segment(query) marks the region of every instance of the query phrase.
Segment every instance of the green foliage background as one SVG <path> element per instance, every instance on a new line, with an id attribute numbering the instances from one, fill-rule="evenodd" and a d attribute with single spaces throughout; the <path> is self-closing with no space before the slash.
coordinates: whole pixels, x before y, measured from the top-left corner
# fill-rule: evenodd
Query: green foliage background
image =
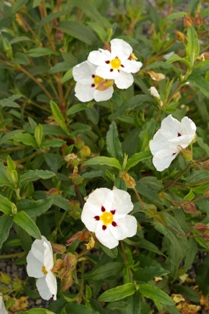
<path id="1" fill-rule="evenodd" d="M 55 254 L 55 259 L 63 259 L 65 255 L 70 253 L 77 258 L 77 266 L 68 272 L 72 283 L 64 292 L 59 281 L 58 301 L 52 302 L 48 309 L 38 309 L 39 313 L 119 314 L 132 313 L 155 313 L 164 311 L 173 314 L 180 313 L 171 297 L 171 293 L 180 293 L 191 303 L 200 304 L 200 291 L 207 296 L 209 289 L 208 281 L 209 219 L 209 135 L 208 112 L 209 86 L 208 21 L 209 7 L 206 1 L 191 0 L 187 6 L 180 0 L 156 1 L 156 7 L 147 1 L 127 0 L 52 1 L 48 0 L 10 0 L 11 7 L 5 1 L 0 2 L 0 234 L 1 258 L 10 258 L 12 248 L 17 252 L 14 262 L 20 265 L 26 265 L 26 256 L 34 239 L 44 235 L 53 243 L 65 245 L 70 238 L 85 229 L 80 217 L 85 197 L 97 187 L 119 188 L 130 192 L 134 205 L 133 214 L 139 223 L 137 235 L 122 242 L 118 248 L 110 250 L 96 242 L 96 246 L 91 250 L 86 250 L 85 242 L 78 237 L 63 251 Z M 112 38 L 122 38 L 133 47 L 135 56 L 143 63 L 143 68 L 134 76 L 134 85 L 126 90 L 116 90 L 110 101 L 81 103 L 74 96 L 75 83 L 72 77 L 72 67 L 87 59 L 89 52 L 105 47 Z M 170 167 L 161 173 L 155 170 L 148 144 L 160 126 L 161 121 L 169 114 L 180 120 L 187 114 L 197 125 L 197 137 L 193 147 L 193 159 L 188 162 L 180 155 L 172 163 Z M 26 294 L 32 299 L 38 299 L 33 280 L 19 280 L 19 284 L 10 288 L 2 274 L 0 291 L 9 297 L 6 303 L 8 308 L 12 306 L 14 299 Z M 194 290 L 179 279 L 199 263 L 203 255 L 206 259 L 197 270 L 195 284 L 199 285 L 199 290 Z M 155 85 L 160 95 L 161 101 L 151 95 L 149 89 Z M 165 79 L 153 80 L 153 73 L 164 73 Z M 126 180 L 135 179 L 136 187 L 130 188 Z M 37 313 L 36 308 L 23 313 Z M 167 60 L 164 56 L 172 52 Z M 155 277 L 162 277 L 156 282 Z"/>

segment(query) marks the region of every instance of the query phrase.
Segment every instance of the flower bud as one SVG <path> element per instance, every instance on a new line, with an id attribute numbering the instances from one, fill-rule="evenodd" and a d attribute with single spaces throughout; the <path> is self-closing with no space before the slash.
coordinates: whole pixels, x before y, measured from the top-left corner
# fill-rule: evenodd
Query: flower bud
<path id="1" fill-rule="evenodd" d="M 55 264 L 53 268 L 52 267 L 52 272 L 57 272 L 61 270 L 65 265 L 64 261 L 60 259 L 57 259 Z"/>
<path id="2" fill-rule="evenodd" d="M 70 252 L 66 254 L 64 260 L 65 262 L 67 267 L 70 268 L 75 268 L 75 267 L 77 263 L 77 257 L 71 253 Z"/>
<path id="3" fill-rule="evenodd" d="M 79 152 L 80 157 L 83 158 L 89 157 L 91 155 L 91 151 L 89 147 L 85 145 L 84 145 L 80 151 Z"/>
<path id="4" fill-rule="evenodd" d="M 78 136 L 75 142 L 75 146 L 77 149 L 81 149 L 84 145 L 84 143 L 80 137 Z"/>
<path id="5" fill-rule="evenodd" d="M 199 232 L 206 232 L 204 231 L 208 230 L 208 228 L 205 224 L 201 223 L 197 223 L 194 227 L 195 230 Z"/>
<path id="6" fill-rule="evenodd" d="M 209 188 L 207 188 L 204 194 L 204 198 L 209 199 Z"/>
<path id="7" fill-rule="evenodd" d="M 186 36 L 181 32 L 177 30 L 173 30 L 175 31 L 176 39 L 181 42 L 184 42 L 186 38 Z"/>
<path id="8" fill-rule="evenodd" d="M 149 90 L 151 95 L 156 98 L 160 100 L 160 96 L 157 90 L 153 85 L 152 88 L 151 86 Z"/>
<path id="9" fill-rule="evenodd" d="M 122 172 L 120 176 L 125 182 L 127 187 L 130 188 L 134 188 L 136 185 L 136 183 L 133 177 L 131 177 L 128 173 L 124 171 L 125 172 Z"/>
<path id="10" fill-rule="evenodd" d="M 196 26 L 198 26 L 202 25 L 203 21 L 201 17 L 199 12 L 196 12 L 196 15 L 194 21 Z"/>
<path id="11" fill-rule="evenodd" d="M 191 201 L 183 200 L 182 205 L 185 212 L 192 214 L 197 213 L 196 207 L 194 203 Z"/>
<path id="12" fill-rule="evenodd" d="M 148 71 L 148 73 L 153 80 L 158 81 L 165 79 L 165 75 L 162 73 L 157 73 L 153 71 Z"/>
<path id="13" fill-rule="evenodd" d="M 66 247 L 64 245 L 55 243 L 52 243 L 52 247 L 54 252 L 57 253 L 63 254 L 66 250 Z"/>
<path id="14" fill-rule="evenodd" d="M 183 158 L 187 161 L 191 161 L 193 157 L 192 153 L 193 152 L 185 149 L 181 149 L 181 154 Z"/>
<path id="15" fill-rule="evenodd" d="M 73 283 L 73 281 L 72 274 L 69 274 L 69 272 L 67 278 L 63 278 L 61 281 L 61 287 L 62 291 L 66 291 Z"/>
<path id="16" fill-rule="evenodd" d="M 189 16 L 184 16 L 184 28 L 189 28 L 187 27 L 193 26 L 193 22 L 192 17 L 188 15 Z"/>

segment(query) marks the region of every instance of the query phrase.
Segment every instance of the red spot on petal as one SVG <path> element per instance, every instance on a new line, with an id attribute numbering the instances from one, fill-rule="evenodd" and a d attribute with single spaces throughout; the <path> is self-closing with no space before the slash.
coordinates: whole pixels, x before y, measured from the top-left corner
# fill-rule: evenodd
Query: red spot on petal
<path id="1" fill-rule="evenodd" d="M 106 230 L 107 228 L 104 224 L 102 227 L 103 230 Z"/>
<path id="2" fill-rule="evenodd" d="M 116 211 L 117 210 L 111 210 L 110 212 L 114 215 Z"/>
<path id="3" fill-rule="evenodd" d="M 96 77 L 94 76 L 96 75 L 92 74 L 92 78 Z"/>
<path id="4" fill-rule="evenodd" d="M 113 69 L 111 67 L 110 72 L 113 72 Z"/>
<path id="5" fill-rule="evenodd" d="M 95 84 L 91 84 L 92 89 L 94 86 L 95 88 Z"/>
<path id="6" fill-rule="evenodd" d="M 100 219 L 100 217 L 98 216 L 94 216 L 94 219 L 97 221 L 101 220 Z"/>
<path id="7" fill-rule="evenodd" d="M 111 62 L 108 60 L 104 62 L 107 64 L 109 64 Z"/>
<path id="8" fill-rule="evenodd" d="M 172 156 L 176 155 L 176 153 L 173 153 Z"/>
<path id="9" fill-rule="evenodd" d="M 116 227 L 117 225 L 117 224 L 114 220 L 112 223 L 112 226 Z"/>
<path id="10" fill-rule="evenodd" d="M 178 137 L 182 136 L 180 135 L 182 134 L 178 132 Z"/>
<path id="11" fill-rule="evenodd" d="M 120 70 L 117 71 L 120 73 Z"/>
<path id="12" fill-rule="evenodd" d="M 101 209 L 102 212 L 105 212 L 106 210 L 104 206 L 102 206 Z"/>
<path id="13" fill-rule="evenodd" d="M 124 68 L 124 65 L 120 64 L 122 65 L 120 66 Z"/>

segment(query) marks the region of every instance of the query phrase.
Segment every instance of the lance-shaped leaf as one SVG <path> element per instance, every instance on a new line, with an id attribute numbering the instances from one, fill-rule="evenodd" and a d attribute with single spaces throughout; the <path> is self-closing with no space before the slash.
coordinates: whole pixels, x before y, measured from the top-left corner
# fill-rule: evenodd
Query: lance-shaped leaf
<path id="1" fill-rule="evenodd" d="M 123 158 L 122 147 L 121 143 L 118 137 L 118 133 L 116 123 L 113 121 L 109 127 L 109 129 L 106 136 L 106 140 L 107 150 L 109 154 L 113 157 L 117 159 L 122 163 Z"/>
<path id="2" fill-rule="evenodd" d="M 157 287 L 152 285 L 146 284 L 140 284 L 138 285 L 139 291 L 144 297 L 145 297 L 164 304 L 170 305 L 174 305 L 174 301 L 172 300 L 170 296 L 169 296 L 163 291 Z"/>
<path id="3" fill-rule="evenodd" d="M 71 137 L 71 135 L 70 134 L 67 126 L 60 110 L 56 103 L 52 101 L 50 101 L 50 105 L 53 115 L 54 120 L 58 123 L 60 127 L 64 130 L 67 135 Z"/>
<path id="4" fill-rule="evenodd" d="M 13 220 L 11 216 L 5 215 L 4 215 L 0 217 L 0 248 L 1 248 L 3 243 L 5 242 L 9 235 L 10 230 L 13 224 Z"/>
<path id="5" fill-rule="evenodd" d="M 198 39 L 197 34 L 194 28 L 193 27 L 189 27 L 187 30 L 187 41 L 186 50 L 187 58 L 190 62 L 191 67 L 193 67 L 194 64 L 198 56 L 199 56 L 200 48 Z"/>
<path id="6" fill-rule="evenodd" d="M 139 163 L 139 162 L 144 160 L 152 158 L 151 157 L 151 153 L 149 152 L 138 152 L 140 153 L 135 153 L 132 157 L 128 159 L 125 169 L 127 171 L 132 167 Z"/>
<path id="7" fill-rule="evenodd" d="M 126 283 L 126 284 L 119 286 L 115 288 L 110 289 L 101 294 L 98 300 L 104 302 L 111 302 L 123 299 L 134 294 L 136 290 L 135 285 L 132 283 Z"/>
<path id="8" fill-rule="evenodd" d="M 83 165 L 88 166 L 92 166 L 105 165 L 111 167 L 118 168 L 116 169 L 122 170 L 122 168 L 118 160 L 114 158 L 103 156 L 99 156 L 88 160 L 89 161 L 84 162 Z"/>
<path id="9" fill-rule="evenodd" d="M 39 229 L 35 223 L 30 216 L 23 211 L 19 211 L 14 217 L 14 222 L 26 231 L 28 234 L 37 239 L 39 239 L 41 238 L 41 234 Z"/>

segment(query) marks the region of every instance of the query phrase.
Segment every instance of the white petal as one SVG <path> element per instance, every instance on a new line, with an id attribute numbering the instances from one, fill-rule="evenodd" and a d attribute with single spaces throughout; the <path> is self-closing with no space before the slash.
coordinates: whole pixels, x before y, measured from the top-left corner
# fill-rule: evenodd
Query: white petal
<path id="1" fill-rule="evenodd" d="M 118 240 L 122 240 L 128 237 L 131 237 L 135 235 L 137 231 L 137 221 L 135 217 L 130 215 L 128 215 L 116 221 L 117 225 L 117 226 L 113 227 L 115 226 L 110 225 L 110 228 L 111 232 L 116 239 Z"/>
<path id="2" fill-rule="evenodd" d="M 44 243 L 45 248 L 44 257 L 44 265 L 46 269 L 47 272 L 49 272 L 52 268 L 54 266 L 53 253 L 50 241 L 49 243 L 45 242 L 47 243 Z"/>
<path id="3" fill-rule="evenodd" d="M 138 61 L 134 60 L 126 60 L 121 64 L 123 64 L 124 68 L 123 66 L 123 71 L 129 73 L 135 73 L 139 71 L 142 66 L 142 63 Z"/>
<path id="4" fill-rule="evenodd" d="M 189 135 L 193 134 L 193 138 L 194 137 L 196 130 L 196 126 L 194 122 L 190 119 L 188 117 L 184 117 L 181 121 L 181 123 L 183 127 L 183 133 L 184 135 L 188 134 Z"/>
<path id="5" fill-rule="evenodd" d="M 130 87 L 132 85 L 134 80 L 132 74 L 123 72 L 122 70 L 119 75 L 115 78 L 115 82 L 116 86 L 120 89 L 126 89 Z"/>
<path id="6" fill-rule="evenodd" d="M 157 90 L 154 86 L 151 86 L 149 90 L 151 95 L 154 97 L 157 97 L 155 98 L 160 99 L 160 96 Z"/>
<path id="7" fill-rule="evenodd" d="M 94 97 L 95 101 L 99 102 L 100 101 L 105 101 L 111 98 L 114 91 L 113 87 L 112 86 L 110 87 L 104 91 L 100 91 L 96 89 L 94 91 Z"/>
<path id="8" fill-rule="evenodd" d="M 164 149 L 156 153 L 153 158 L 153 163 L 156 168 L 158 171 L 162 171 L 170 166 L 171 162 L 175 159 L 179 152 L 178 150 L 174 151 L 174 150 L 168 147 L 167 149 Z"/>
<path id="9" fill-rule="evenodd" d="M 150 141 L 149 144 L 150 149 L 153 155 L 159 151 L 163 149 L 165 149 L 169 146 L 168 144 L 168 140 L 165 136 L 165 134 L 162 134 L 161 128 L 160 130 L 158 130 L 155 134 L 153 138 L 154 139 Z"/>
<path id="10" fill-rule="evenodd" d="M 178 133 L 182 132 L 181 131 L 181 123 L 176 119 L 171 116 L 173 115 L 170 115 L 164 119 L 163 120 L 161 124 L 161 132 L 167 139 L 171 139 L 175 137 L 178 137 Z"/>
<path id="11" fill-rule="evenodd" d="M 82 102 L 86 102 L 92 100 L 94 96 L 93 97 L 95 89 L 96 88 L 91 87 L 91 84 L 84 84 L 80 82 L 77 82 L 75 88 L 75 96 Z"/>
<path id="12" fill-rule="evenodd" d="M 124 60 L 129 58 L 133 50 L 131 46 L 128 43 L 121 39 L 114 39 L 110 41 L 111 47 L 111 54 L 114 59 L 116 56 L 120 58 L 119 59 L 123 61 Z"/>
<path id="13" fill-rule="evenodd" d="M 92 78 L 92 74 L 96 73 L 95 72 L 96 67 L 87 61 L 85 61 L 79 64 L 74 67 L 73 68 L 73 72 L 72 70 L 73 77 L 75 81 L 82 81 L 91 80 Z"/>
<path id="14" fill-rule="evenodd" d="M 52 297 L 52 293 L 50 291 L 48 285 L 46 281 L 46 276 L 45 276 L 41 278 L 40 278 L 36 281 L 36 285 L 40 295 L 42 299 L 47 300 L 48 300 Z"/>
<path id="15" fill-rule="evenodd" d="M 42 263 L 33 255 L 32 251 L 29 251 L 29 252 L 26 259 L 27 259 L 27 264 L 26 269 L 29 277 L 40 278 L 44 276 L 42 269 L 43 263 Z"/>
<path id="16" fill-rule="evenodd" d="M 98 66 L 96 69 L 96 75 L 97 75 L 105 79 L 111 79 L 113 80 L 119 76 L 121 72 L 118 72 L 118 70 L 114 69 L 111 71 L 110 72 L 111 68 L 110 64 L 106 64 L 105 66 Z"/>
<path id="17" fill-rule="evenodd" d="M 194 137 L 194 135 L 192 134 L 190 135 L 183 135 L 173 139 L 167 141 L 169 142 L 169 143 L 173 145 L 175 144 L 176 147 L 180 147 L 179 146 L 183 148 L 185 148 L 190 144 Z"/>
<path id="18" fill-rule="evenodd" d="M 8 314 L 8 312 L 5 307 L 3 299 L 3 298 L 0 294 L 0 314 Z"/>
<path id="19" fill-rule="evenodd" d="M 111 56 L 109 51 L 101 49 L 97 50 L 99 51 L 94 51 L 90 52 L 89 56 L 88 57 L 88 61 L 93 64 L 99 66 L 107 66 L 106 61 L 110 61 L 110 58 Z"/>
<path id="20" fill-rule="evenodd" d="M 98 226 L 96 230 L 95 234 L 97 238 L 102 244 L 110 249 L 114 248 L 114 247 L 118 246 L 119 242 L 118 241 L 112 234 L 110 230 L 109 226 L 107 226 L 106 230 L 103 230 L 101 225 L 98 224 Z"/>
<path id="21" fill-rule="evenodd" d="M 123 190 L 117 189 L 112 190 L 114 197 L 112 204 L 112 210 L 116 210 L 116 214 L 114 215 L 125 215 L 130 212 L 133 208 L 133 204 L 131 200 L 131 197 L 129 193 Z"/>
<path id="22" fill-rule="evenodd" d="M 43 235 L 41 240 L 36 239 L 33 243 L 31 247 L 31 251 L 37 260 L 38 259 L 42 264 L 43 262 L 43 260 L 45 248 L 43 244 L 45 239 L 46 239 L 47 238 L 43 237 Z"/>
<path id="23" fill-rule="evenodd" d="M 56 300 L 57 296 L 57 281 L 55 276 L 52 272 L 48 272 L 48 274 L 47 274 L 45 279 L 50 292 L 52 292 L 50 293 L 54 296 L 53 299 Z"/>

